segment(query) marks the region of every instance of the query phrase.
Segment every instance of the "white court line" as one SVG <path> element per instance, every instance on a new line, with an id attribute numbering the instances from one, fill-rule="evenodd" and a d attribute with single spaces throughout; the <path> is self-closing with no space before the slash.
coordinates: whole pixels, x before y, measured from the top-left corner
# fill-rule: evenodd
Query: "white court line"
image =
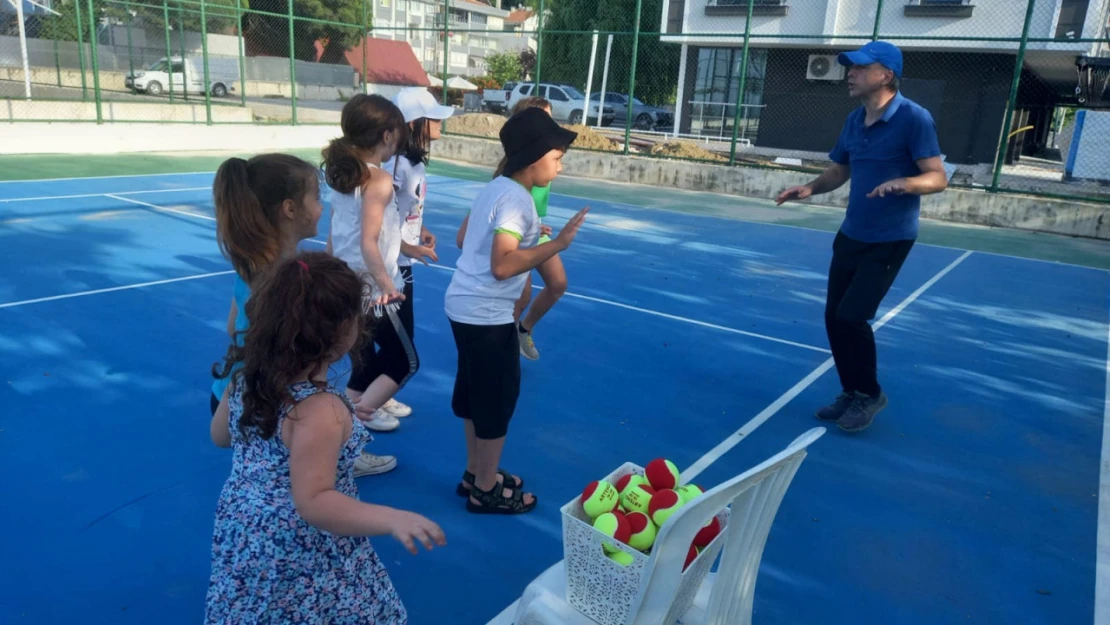
<path id="1" fill-rule="evenodd" d="M 804 390 L 810 386 L 822 375 L 834 366 L 833 358 L 829 358 L 760 412 L 738 430 L 689 466 L 681 475 L 682 482 L 687 484 L 714 462 L 730 450 L 778 412 Z M 941 279 L 970 256 L 972 252 L 966 251 L 908 296 L 871 326 L 875 330 L 879 330 Z"/>
<path id="2" fill-rule="evenodd" d="M 1110 331 L 1108 331 L 1108 350 L 1106 370 L 1106 387 L 1100 467 L 1099 489 L 1097 501 L 1098 508 L 1097 519 L 1095 596 L 1094 625 L 1110 625 Z"/>
<path id="3" fill-rule="evenodd" d="M 0 184 L 12 184 L 44 182 L 113 179 L 144 178 L 155 177 L 201 175 L 214 175 L 215 172 L 174 172 L 172 173 L 136 174 L 120 175 L 94 176 L 38 179 L 0 181 Z"/>
<path id="4" fill-rule="evenodd" d="M 32 304 L 80 297 L 112 292 L 136 289 L 159 285 L 188 281 L 232 274 L 233 270 L 208 273 L 127 285 L 79 292 L 25 300 L 0 304 L 0 309 L 17 307 Z"/>
<path id="5" fill-rule="evenodd" d="M 102 194 L 106 197 L 112 198 L 117 200 L 151 208 L 155 210 L 173 213 L 195 218 L 212 221 L 216 221 L 216 217 L 166 207 L 127 198 L 118 195 L 110 194 Z"/>
<path id="6" fill-rule="evenodd" d="M 0 198 L 0 203 L 71 199 L 97 197 L 106 196 L 111 197 L 123 195 L 152 194 L 162 193 L 181 192 L 210 191 L 212 187 L 192 187 L 190 188 L 166 189 L 161 189 L 137 191 L 123 191 L 107 193 L 93 193 L 52 196 L 40 196 L 13 198 Z"/>

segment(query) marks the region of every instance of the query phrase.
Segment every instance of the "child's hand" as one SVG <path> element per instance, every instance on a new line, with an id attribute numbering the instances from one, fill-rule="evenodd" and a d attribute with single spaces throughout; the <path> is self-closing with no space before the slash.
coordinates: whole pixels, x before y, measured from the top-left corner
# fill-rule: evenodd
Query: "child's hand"
<path id="1" fill-rule="evenodd" d="M 561 249 L 567 249 L 575 238 L 580 228 L 584 223 L 586 215 L 590 210 L 588 206 L 580 211 L 568 221 L 555 239 L 555 241 L 559 244 Z"/>
<path id="2" fill-rule="evenodd" d="M 553 229 L 547 225 L 540 225 L 540 234 L 543 236 L 549 236 L 553 233 Z"/>
<path id="3" fill-rule="evenodd" d="M 427 230 L 428 229 L 423 229 L 421 236 L 421 242 L 422 246 L 429 248 L 434 250 L 437 240 L 434 234 Z"/>
<path id="4" fill-rule="evenodd" d="M 434 545 L 445 546 L 446 542 L 444 532 L 437 524 L 418 514 L 394 509 L 392 517 L 389 521 L 390 532 L 393 537 L 404 545 L 407 550 L 414 555 L 419 554 L 416 544 L 417 540 L 429 551 L 433 549 Z"/>
<path id="5" fill-rule="evenodd" d="M 421 261 L 426 266 L 428 266 L 428 258 L 433 262 L 438 262 L 438 256 L 433 247 L 425 246 L 416 246 L 413 251 L 415 252 L 414 258 Z"/>
<path id="6" fill-rule="evenodd" d="M 376 298 L 373 303 L 376 306 L 384 306 L 394 302 L 404 301 L 405 295 L 395 288 L 390 281 L 389 288 Z"/>

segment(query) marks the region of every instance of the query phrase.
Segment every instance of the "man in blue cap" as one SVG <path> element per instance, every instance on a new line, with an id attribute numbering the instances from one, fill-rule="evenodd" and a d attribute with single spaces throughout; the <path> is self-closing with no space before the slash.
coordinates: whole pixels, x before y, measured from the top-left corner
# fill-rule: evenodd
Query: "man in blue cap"
<path id="1" fill-rule="evenodd" d="M 844 431 L 857 432 L 867 428 L 889 401 L 878 383 L 876 346 L 870 322 L 895 279 L 917 236 L 921 196 L 943 191 L 948 184 L 933 119 L 928 111 L 898 93 L 903 64 L 901 50 L 889 43 L 876 40 L 855 51 L 840 54 L 839 63 L 849 67 L 847 78 L 849 94 L 863 104 L 849 115 L 834 149 L 828 154 L 833 164 L 809 184 L 784 190 L 777 198 L 778 204 L 832 191 L 851 181 L 847 214 L 835 239 L 829 272 L 825 316 L 827 334 L 843 392 L 829 405 L 816 412 L 819 419 L 836 423 Z"/>

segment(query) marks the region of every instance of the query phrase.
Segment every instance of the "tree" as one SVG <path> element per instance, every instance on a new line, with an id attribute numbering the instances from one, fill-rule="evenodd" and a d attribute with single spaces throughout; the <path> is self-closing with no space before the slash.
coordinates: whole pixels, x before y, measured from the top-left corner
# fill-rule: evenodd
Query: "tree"
<path id="1" fill-rule="evenodd" d="M 502 85 L 508 82 L 517 81 L 523 77 L 523 69 L 518 55 L 512 52 L 502 52 L 487 56 L 486 63 L 489 76 Z"/>
<path id="2" fill-rule="evenodd" d="M 164 3 L 160 0 L 126 0 L 127 4 L 105 0 L 94 0 L 93 13 L 97 19 L 91 20 L 87 4 L 78 0 L 63 0 L 53 3 L 51 8 L 59 14 L 37 14 L 32 17 L 37 23 L 37 37 L 66 41 L 78 41 L 77 32 L 76 12 L 81 11 L 82 29 L 81 38 L 88 43 L 90 36 L 90 21 L 98 23 L 105 18 L 117 24 L 131 23 L 133 28 L 144 30 L 149 40 L 162 41 L 164 37 L 165 21 Z M 176 46 L 178 29 L 183 29 L 188 32 L 200 32 L 200 0 L 167 0 L 165 6 L 169 15 L 169 27 L 174 33 L 173 37 Z M 234 33 L 237 26 L 237 15 L 235 9 L 235 0 L 205 0 L 206 24 L 209 33 Z M 241 6 L 246 10 L 249 0 L 242 0 Z M 31 26 L 32 16 L 28 16 L 28 30 Z"/>
<path id="3" fill-rule="evenodd" d="M 316 41 L 326 43 L 319 61 L 325 63 L 344 63 L 344 52 L 363 38 L 361 0 L 293 0 L 294 25 L 293 40 L 293 57 L 302 60 L 316 60 Z M 288 22 L 285 16 L 288 10 L 287 0 L 252 0 L 252 11 L 245 16 L 244 35 L 250 55 L 290 56 L 290 40 Z M 350 24 L 346 26 L 307 21 L 311 19 Z"/>

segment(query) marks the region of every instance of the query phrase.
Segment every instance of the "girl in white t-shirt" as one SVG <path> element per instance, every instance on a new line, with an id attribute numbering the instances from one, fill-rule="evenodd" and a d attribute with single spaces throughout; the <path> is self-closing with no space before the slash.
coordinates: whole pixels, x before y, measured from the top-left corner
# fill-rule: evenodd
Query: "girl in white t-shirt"
<path id="1" fill-rule="evenodd" d="M 381 409 L 418 370 L 419 360 L 411 339 L 399 317 L 399 311 L 404 302 L 404 282 L 398 263 L 401 245 L 400 215 L 397 209 L 392 176 L 381 169 L 382 163 L 391 159 L 407 138 L 408 128 L 399 109 L 383 96 L 358 94 L 348 101 L 341 114 L 342 136 L 332 141 L 323 153 L 327 182 L 333 190 L 331 228 L 328 240 L 329 250 L 358 273 L 364 282 L 363 303 L 367 327 L 374 340 L 366 341 L 359 353 L 352 355 L 353 368 L 347 386 L 347 394 L 354 403 L 358 416 L 374 431 L 391 431 L 399 426 L 398 419 Z M 365 454 L 356 465 L 356 473 L 366 474 L 377 472 L 371 464 L 377 457 Z"/>

